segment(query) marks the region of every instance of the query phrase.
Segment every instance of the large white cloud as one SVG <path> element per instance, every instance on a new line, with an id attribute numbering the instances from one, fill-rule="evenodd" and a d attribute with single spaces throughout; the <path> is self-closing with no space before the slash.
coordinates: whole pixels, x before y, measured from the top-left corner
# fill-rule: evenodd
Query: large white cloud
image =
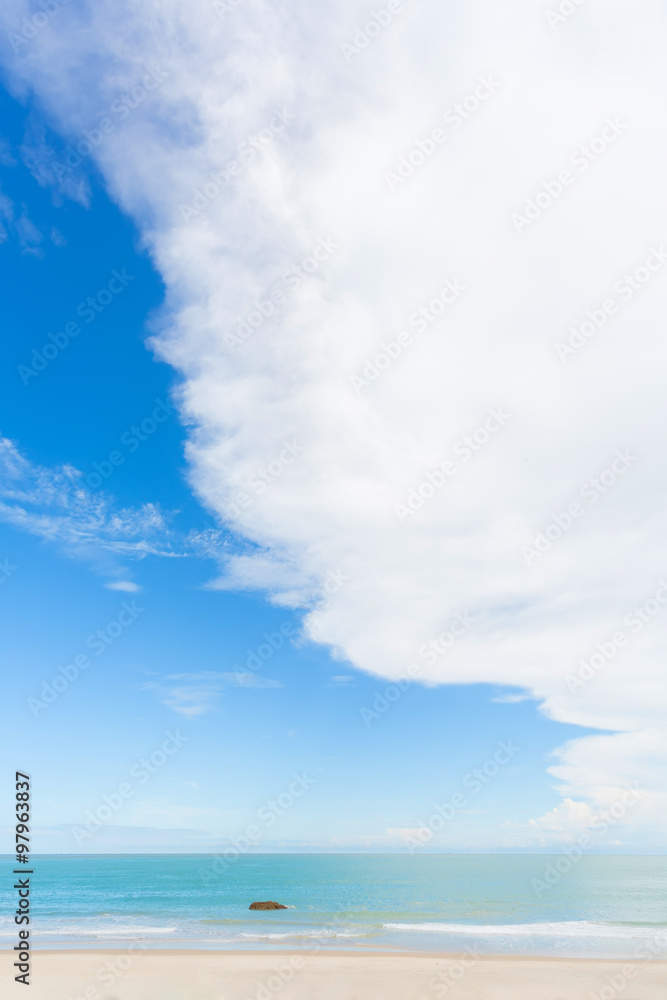
<path id="1" fill-rule="evenodd" d="M 662 596 L 665 475 L 662 450 L 666 218 L 664 12 L 653 0 L 588 0 L 561 23 L 549 25 L 546 5 L 469 0 L 455 7 L 425 0 L 369 23 L 372 7 L 356 0 L 316 9 L 296 0 L 280 9 L 252 0 L 236 5 L 170 0 L 63 7 L 31 40 L 7 46 L 6 64 L 16 87 L 33 87 L 52 120 L 74 146 L 106 117 L 114 126 L 91 151 L 118 203 L 137 218 L 169 293 L 155 349 L 182 373 L 181 410 L 191 429 L 188 450 L 193 488 L 252 547 L 224 562 L 217 587 L 265 587 L 277 601 L 308 607 L 306 630 L 372 674 L 399 678 L 415 662 L 425 683 L 491 682 L 524 687 L 557 719 L 618 733 L 576 741 L 561 750 L 563 789 L 596 804 L 609 800 L 609 781 L 661 790 L 654 756 L 663 745 L 667 697 L 661 679 L 665 644 Z M 466 612 L 475 622 L 440 656 L 423 648 Z M 580 668 L 621 630 L 627 640 L 601 669 Z M 124 115 L 120 101 L 152 68 L 155 72 L 136 107 Z M 588 319 L 587 336 L 564 359 L 555 348 Z M 11 0 L 1 16 L 14 33 L 29 6 Z M 614 764 L 612 777 L 585 763 L 601 749 Z M 433 490 L 427 476 L 449 460 L 445 485 Z M 35 167 L 43 183 L 56 180 L 51 160 Z M 645 622 L 635 628 L 633 608 L 646 605 Z M 651 826 L 666 821 L 663 807 L 651 812 Z M 387 368 L 373 379 L 368 359 Z M 71 188 L 77 167 L 59 177 Z"/>

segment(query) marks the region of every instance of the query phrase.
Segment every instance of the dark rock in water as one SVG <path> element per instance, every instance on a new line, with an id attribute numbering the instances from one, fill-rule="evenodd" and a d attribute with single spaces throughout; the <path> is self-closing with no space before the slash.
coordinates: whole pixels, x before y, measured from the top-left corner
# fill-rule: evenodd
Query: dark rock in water
<path id="1" fill-rule="evenodd" d="M 288 907 L 273 901 L 266 901 L 262 902 L 253 902 L 248 909 L 253 910 L 271 910 L 284 909 L 288 908 Z"/>

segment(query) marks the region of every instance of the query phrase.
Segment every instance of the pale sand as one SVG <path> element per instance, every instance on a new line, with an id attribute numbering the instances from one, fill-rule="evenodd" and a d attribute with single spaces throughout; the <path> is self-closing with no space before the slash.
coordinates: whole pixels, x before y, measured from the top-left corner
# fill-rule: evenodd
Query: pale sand
<path id="1" fill-rule="evenodd" d="M 283 952 L 285 953 L 137 950 L 35 952 L 32 963 L 30 1000 L 200 1000 L 326 1000 L 437 1000 L 446 996 L 448 1000 L 591 1000 L 591 993 L 612 1000 L 667 1000 L 667 961 L 625 961 L 500 957 L 478 959 L 455 985 L 447 987 L 445 979 L 433 982 L 450 968 L 461 969 L 455 957 L 420 954 Z M 0 967 L 0 995 L 4 998 L 24 996 L 20 984 L 14 983 L 10 957 L 4 951 Z M 108 972 L 109 964 L 119 961 L 126 971 Z"/>

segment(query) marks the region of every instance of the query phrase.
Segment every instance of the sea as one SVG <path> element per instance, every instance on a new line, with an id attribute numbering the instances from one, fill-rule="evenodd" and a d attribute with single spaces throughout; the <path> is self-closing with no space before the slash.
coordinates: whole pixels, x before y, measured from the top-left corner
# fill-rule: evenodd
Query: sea
<path id="1" fill-rule="evenodd" d="M 247 854 L 229 858 L 212 855 L 144 855 L 38 856 L 31 857 L 31 938 L 36 948 L 144 948 L 320 951 L 324 950 L 463 953 L 588 957 L 667 958 L 667 857 L 658 856 L 477 855 Z M 14 858 L 2 857 L 0 946 L 15 944 Z M 266 900 L 281 902 L 287 910 L 249 911 L 250 902 Z"/>

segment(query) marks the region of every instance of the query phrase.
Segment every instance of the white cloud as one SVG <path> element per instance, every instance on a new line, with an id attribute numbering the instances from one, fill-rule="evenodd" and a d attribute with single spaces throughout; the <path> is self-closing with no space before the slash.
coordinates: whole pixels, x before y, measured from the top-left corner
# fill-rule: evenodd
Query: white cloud
<path id="1" fill-rule="evenodd" d="M 104 584 L 107 589 L 132 593 L 138 592 L 142 589 L 139 585 L 131 581 L 124 580 L 120 580 Z"/>
<path id="2" fill-rule="evenodd" d="M 148 555 L 173 555 L 172 534 L 159 507 L 154 504 L 146 504 L 140 508 L 118 508 L 109 496 L 88 490 L 83 484 L 81 471 L 65 464 L 54 469 L 36 465 L 23 456 L 14 443 L 6 439 L 0 439 L 0 520 L 58 546 L 67 553 L 91 560 L 104 572 L 116 572 L 117 557 L 141 559 Z M 135 590 L 137 586 L 127 582 L 113 581 L 106 585 L 113 589 Z"/>
<path id="3" fill-rule="evenodd" d="M 51 166 L 59 156 L 64 159 L 50 143 L 43 124 L 33 120 L 29 121 L 23 143 L 20 148 L 20 154 L 24 163 L 40 186 L 55 188 L 53 195 L 55 204 L 61 203 L 64 198 L 68 198 L 86 207 L 90 204 L 90 186 L 85 172 L 73 170 L 67 172 L 58 183 Z"/>
<path id="4" fill-rule="evenodd" d="M 234 687 L 260 689 L 275 689 L 283 686 L 278 680 L 260 677 L 251 672 L 238 670 L 233 672 L 201 671 L 166 675 L 163 681 L 150 681 L 141 685 L 142 690 L 154 691 L 160 702 L 176 713 L 192 719 L 217 709 L 225 687 Z"/>
<path id="5" fill-rule="evenodd" d="M 199 672 L 166 676 L 165 682 L 146 682 L 141 685 L 141 689 L 155 692 L 160 702 L 176 713 L 188 719 L 194 719 L 209 712 L 216 710 L 224 687 L 224 680 L 220 674 L 212 671 Z"/>
<path id="6" fill-rule="evenodd" d="M 0 190 L 0 219 L 4 220 L 0 224 L 0 233 L 2 234 L 0 242 L 4 242 L 8 237 L 7 227 L 11 227 L 14 219 L 14 202 Z"/>
<path id="7" fill-rule="evenodd" d="M 530 700 L 531 696 L 527 694 L 507 694 L 491 698 L 491 701 L 495 703 L 506 704 L 516 704 L 528 700 Z"/>
<path id="8" fill-rule="evenodd" d="M 24 211 L 21 216 L 17 219 L 15 224 L 20 246 L 23 252 L 37 256 L 42 256 L 42 252 L 40 246 L 44 239 L 43 235 Z"/>
<path id="9" fill-rule="evenodd" d="M 279 680 L 261 677 L 249 671 L 224 672 L 221 676 L 231 686 L 246 688 L 259 688 L 263 689 L 272 688 L 278 688 L 283 686 Z"/>
<path id="10" fill-rule="evenodd" d="M 663 304 L 667 264 L 649 273 L 644 263 L 667 235 L 664 116 L 666 19 L 652 0 L 584 6 L 557 32 L 531 1 L 470 0 L 453 8 L 431 0 L 411 9 L 347 63 L 339 47 L 368 16 L 362 0 L 348 0 L 322 9 L 315 19 L 301 0 L 279 13 L 261 0 L 241 7 L 222 23 L 208 2 L 95 5 L 83 14 L 55 20 L 9 66 L 14 78 L 35 88 L 55 123 L 68 137 L 94 127 L 101 109 L 150 63 L 168 68 L 168 78 L 94 153 L 112 194 L 139 222 L 168 289 L 162 330 L 154 346 L 182 375 L 181 411 L 190 425 L 191 484 L 205 504 L 252 544 L 245 553 L 224 556 L 219 587 L 264 587 L 282 604 L 304 604 L 307 632 L 371 674 L 403 677 L 410 661 L 420 663 L 428 683 L 489 682 L 517 687 L 538 698 L 552 719 L 619 732 L 568 743 L 558 769 L 564 795 L 575 792 L 594 806 L 628 769 L 649 787 L 657 753 L 663 767 L 667 694 L 662 683 L 665 632 L 654 622 L 635 634 L 624 622 L 654 595 L 665 567 L 659 543 L 666 527 L 662 427 L 665 417 Z M 628 644 L 589 683 L 572 691 L 566 679 L 620 628 L 628 633 Z M 323 264 L 292 288 L 282 278 L 325 238 L 340 245 Z M 427 658 L 419 649 L 444 634 L 457 613 L 470 612 L 476 625 L 441 654 Z M 428 475 L 447 460 L 456 465 L 446 484 L 401 523 L 395 505 L 419 504 L 413 490 L 430 493 Z M 414 312 L 440 310 L 436 297 L 447 281 L 464 283 L 467 290 L 421 333 Z M 256 491 L 246 487 L 296 440 L 300 458 Z M 386 355 L 398 354 L 398 333 L 412 332 L 398 357 L 381 356 L 379 376 L 356 392 L 351 381 L 390 342 Z M 582 324 L 590 335 L 565 363 L 555 351 Z M 295 115 L 289 126 L 263 144 L 260 132 L 286 107 Z M 585 765 L 601 738 L 615 774 Z M 411 173 L 402 157 L 432 152 L 400 185 L 385 174 Z M 539 197 L 520 235 L 511 216 Z M 490 409 L 509 413 L 483 444 Z M 28 7 L 11 0 L 1 16 L 12 24 Z M 550 527 L 530 566 L 521 551 Z M 499 82 L 475 109 L 480 77 Z M 239 345 L 228 340 L 251 315 L 250 335 Z M 253 158 L 236 147 L 260 135 Z M 286 296 L 267 318 L 273 290 Z M 665 809 L 656 805 L 652 824 L 665 825 Z M 432 149 L 436 127 L 447 133 L 447 141 Z M 228 183 L 219 171 L 239 161 Z M 615 456 L 630 453 L 623 472 Z M 568 168 L 573 182 L 555 181 Z"/>

